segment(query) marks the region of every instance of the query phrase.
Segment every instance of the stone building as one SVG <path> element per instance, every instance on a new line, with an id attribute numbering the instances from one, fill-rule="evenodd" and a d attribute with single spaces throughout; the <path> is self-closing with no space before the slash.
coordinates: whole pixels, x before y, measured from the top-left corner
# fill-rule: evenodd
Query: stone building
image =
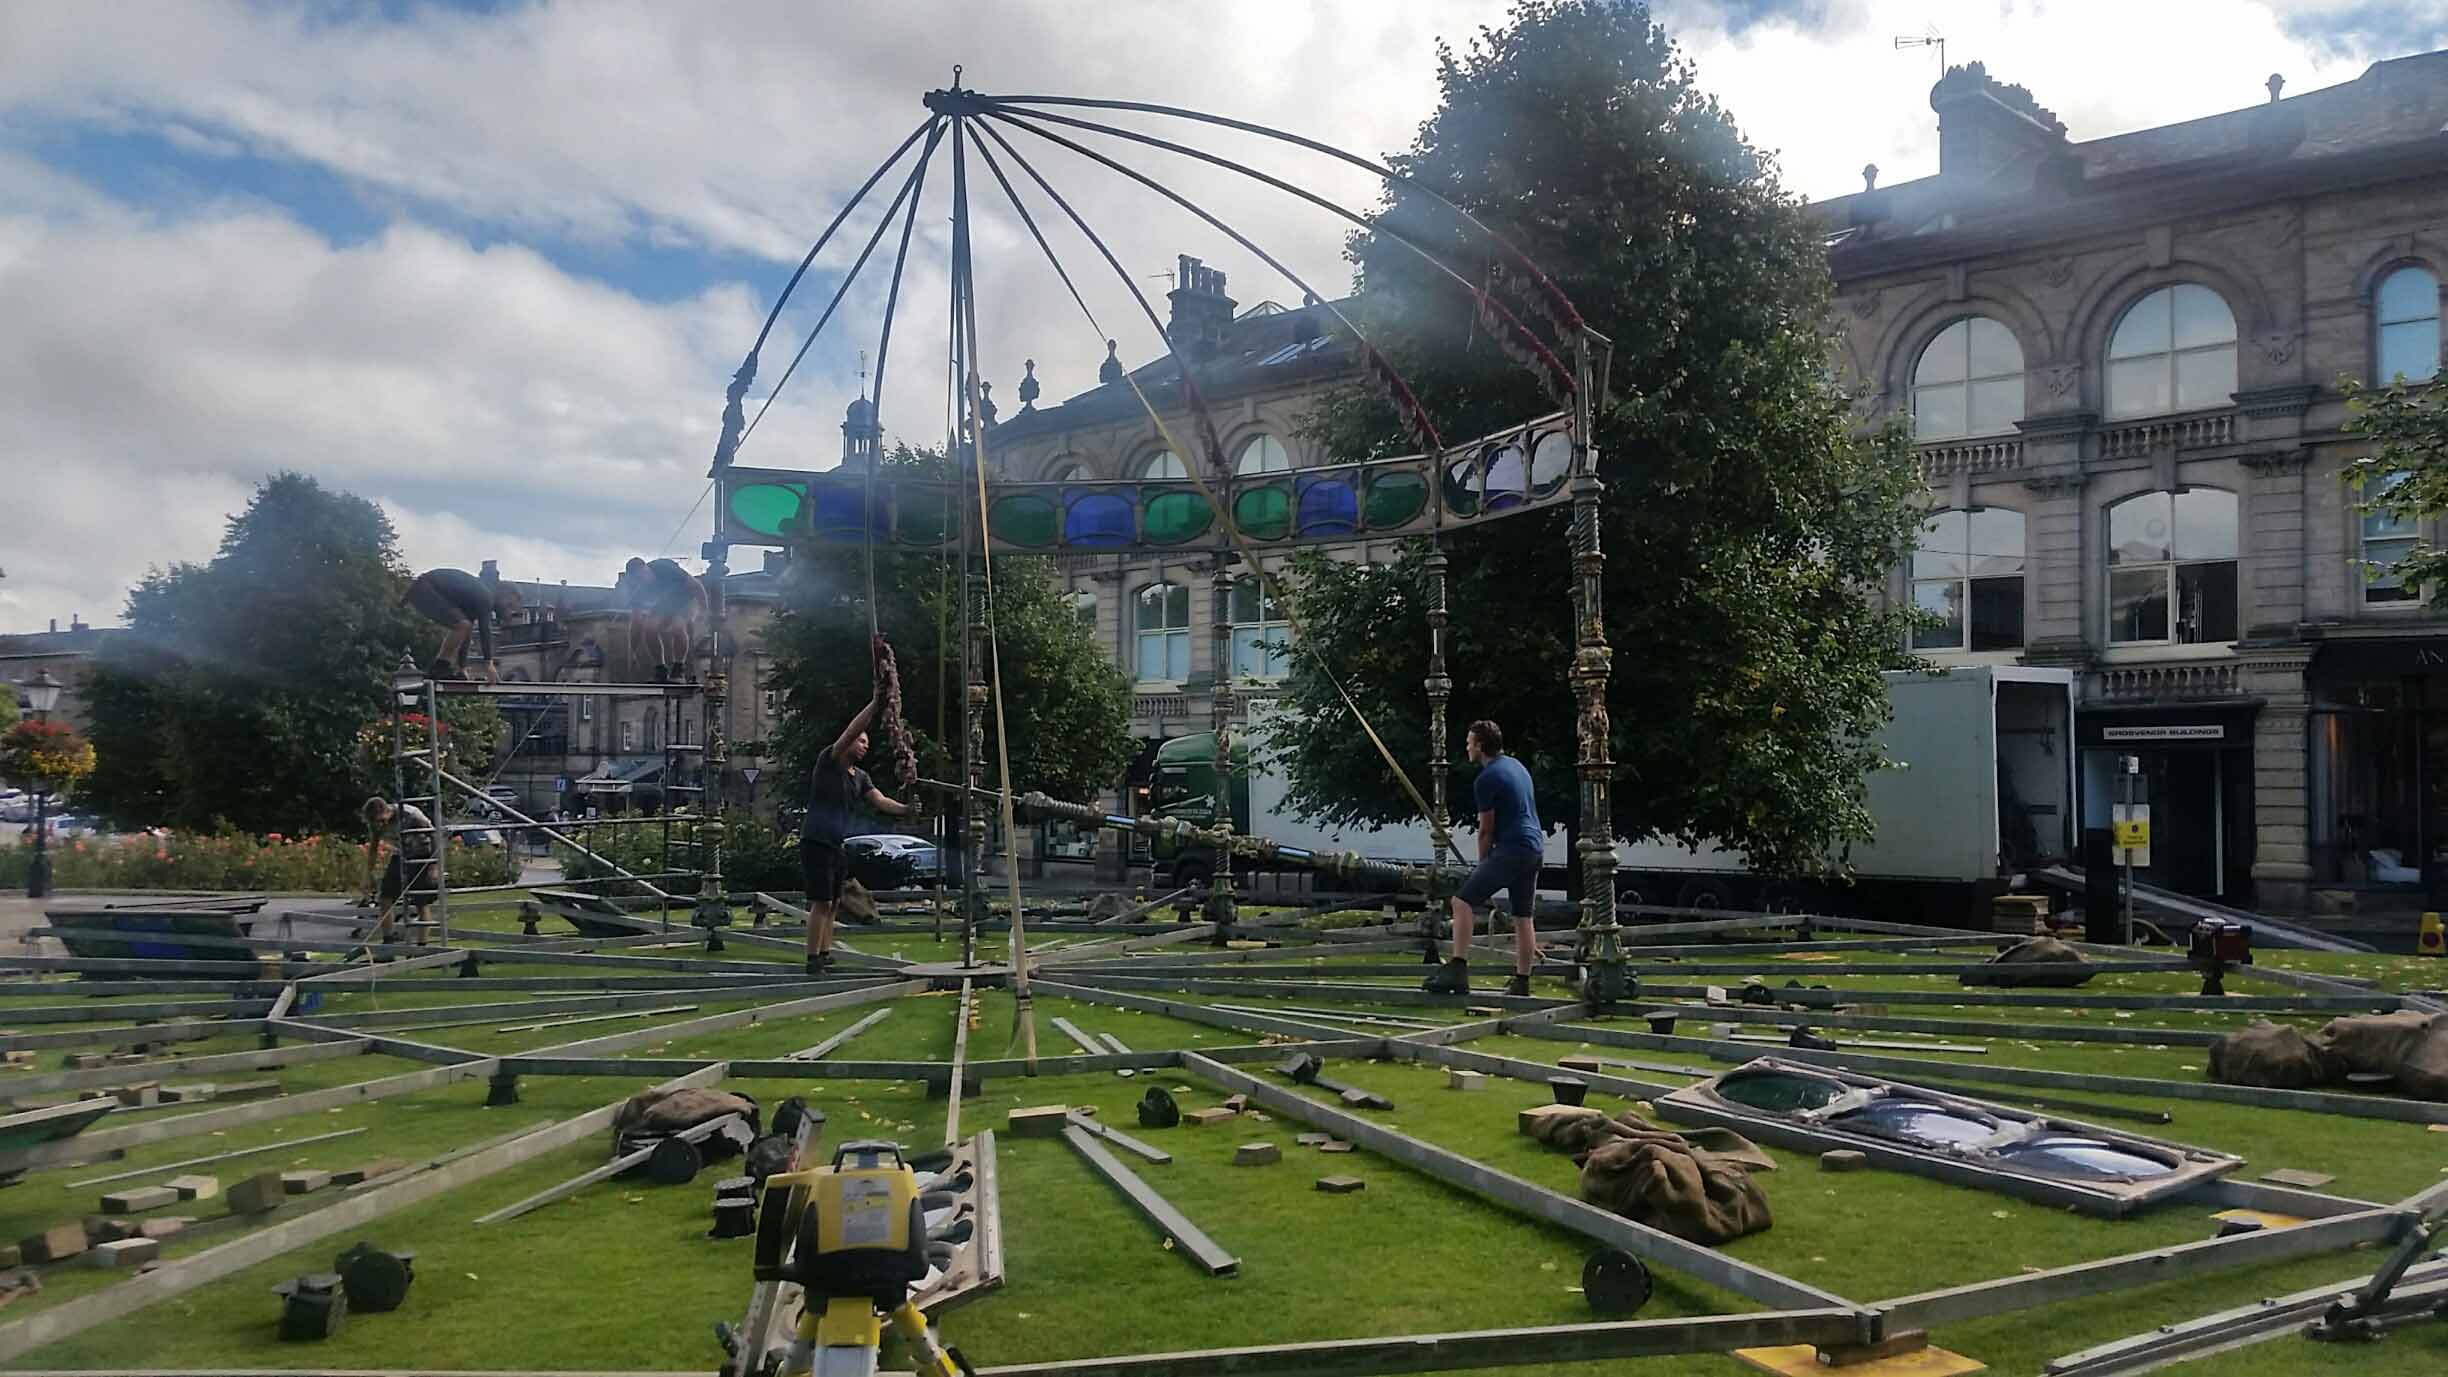
<path id="1" fill-rule="evenodd" d="M 54 618 L 45 632 L 0 635 L 0 692 L 8 692 L 17 697 L 21 715 L 27 706 L 22 687 L 46 670 L 64 689 L 52 716 L 82 730 L 88 725 L 84 683 L 92 665 L 105 644 L 128 633 L 122 628 L 97 628 L 72 615 L 70 627 L 62 629 Z"/>
<path id="2" fill-rule="evenodd" d="M 2409 598 L 2385 569 L 2422 532 L 2359 514 L 2340 468 L 2361 450 L 2345 436 L 2341 378 L 2430 380 L 2441 365 L 2441 280 L 2448 275 L 2448 51 L 2377 63 L 2354 81 L 2288 98 L 2273 76 L 2267 103 L 2173 125 L 2076 143 L 2032 94 L 1971 66 L 1950 70 L 1933 90 L 1941 159 L 1934 177 L 1842 196 L 1814 207 L 1828 224 L 1845 374 L 1866 388 L 1872 417 L 1902 416 L 1914 429 L 1932 511 L 1920 552 L 1889 589 L 1944 619 L 1918 646 L 1939 663 L 2021 662 L 2077 669 L 2085 824 L 2104 819 L 2119 755 L 2138 755 L 2154 830 L 2149 882 L 2271 911 L 2405 905 L 2448 878 L 2448 625 L 2432 604 Z"/>

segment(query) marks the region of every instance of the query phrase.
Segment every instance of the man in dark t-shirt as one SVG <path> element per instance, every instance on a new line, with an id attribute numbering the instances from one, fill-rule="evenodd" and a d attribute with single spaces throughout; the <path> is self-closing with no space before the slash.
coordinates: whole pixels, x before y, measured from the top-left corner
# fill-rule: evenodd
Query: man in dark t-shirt
<path id="1" fill-rule="evenodd" d="M 868 725 L 881 703 L 881 686 L 877 693 L 820 755 L 808 779 L 800 851 L 808 910 L 806 973 L 820 975 L 831 966 L 835 908 L 849 872 L 843 844 L 853 824 L 853 805 L 863 802 L 870 809 L 891 816 L 911 816 L 919 810 L 883 795 L 859 764 L 869 749 Z"/>
<path id="2" fill-rule="evenodd" d="M 1502 730 L 1492 721 L 1479 720 L 1469 726 L 1465 745 L 1469 760 L 1481 767 L 1474 784 L 1479 859 L 1476 867 L 1451 901 L 1452 957 L 1425 981 L 1423 988 L 1435 993 L 1469 993 L 1467 956 L 1473 939 L 1474 907 L 1490 903 L 1500 890 L 1507 894 L 1516 922 L 1515 973 L 1507 987 L 1507 994 L 1527 996 L 1537 950 L 1532 914 L 1539 871 L 1543 857 L 1544 831 L 1536 812 L 1532 781 L 1525 767 L 1505 752 Z"/>
<path id="3" fill-rule="evenodd" d="M 476 576 L 458 568 L 439 568 L 422 573 L 411 583 L 403 601 L 422 616 L 448 629 L 428 672 L 437 678 L 459 679 L 467 676 L 458 661 L 472 630 L 476 633 L 489 680 L 498 678 L 494 660 L 493 621 L 497 616 L 505 625 L 523 603 L 514 585 Z"/>

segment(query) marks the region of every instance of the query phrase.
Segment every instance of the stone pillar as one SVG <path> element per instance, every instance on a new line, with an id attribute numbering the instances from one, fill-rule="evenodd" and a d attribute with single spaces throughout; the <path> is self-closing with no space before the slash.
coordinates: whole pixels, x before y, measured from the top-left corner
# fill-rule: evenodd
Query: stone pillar
<path id="1" fill-rule="evenodd" d="M 2264 701 L 2254 727 L 2252 762 L 2254 786 L 2254 860 L 2251 870 L 2256 908 L 2274 912 L 2302 912 L 2308 908 L 2313 871 L 2309 861 L 2309 692 L 2306 676 L 2312 653 L 2309 647 L 2296 646 L 2257 651 L 2243 667 L 2242 690 Z"/>
<path id="2" fill-rule="evenodd" d="M 1214 754 L 1214 826 L 1218 835 L 1206 912 L 1209 920 L 1225 926 L 1235 922 L 1237 910 L 1230 841 L 1234 828 L 1232 813 L 1232 719 L 1234 700 L 1231 655 L 1231 598 L 1233 590 L 1230 552 L 1218 552 L 1212 568 L 1211 673 L 1213 680 L 1210 707 Z"/>
<path id="3" fill-rule="evenodd" d="M 2239 542 L 2252 571 L 2243 618 L 2247 640 L 2292 642 L 2299 639 L 2298 625 L 2304 620 L 2306 597 L 2306 513 L 2305 472 L 2309 451 L 2300 447 L 2245 456 L 2241 461 L 2250 475 L 2246 500 L 2247 524 Z"/>
<path id="4" fill-rule="evenodd" d="M 2085 619 L 2085 566 L 2083 493 L 2088 480 L 2080 470 L 2064 469 L 2025 477 L 2022 484 L 2033 497 L 2027 516 L 2026 576 L 2035 582 L 2034 615 L 2026 634 L 2027 659 L 2030 663 L 2086 666 L 2092 650 Z"/>

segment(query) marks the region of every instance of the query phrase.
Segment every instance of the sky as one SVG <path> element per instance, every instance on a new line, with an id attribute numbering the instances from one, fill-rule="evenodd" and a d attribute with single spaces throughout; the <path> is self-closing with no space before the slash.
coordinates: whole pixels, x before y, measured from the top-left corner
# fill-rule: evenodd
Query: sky
<path id="1" fill-rule="evenodd" d="M 70 5 L 0 3 L 0 633 L 118 620 L 129 587 L 149 569 L 210 558 L 225 522 L 266 474 L 292 468 L 382 503 L 414 569 L 497 561 L 511 577 L 607 584 L 629 555 L 694 558 L 711 525 L 700 498 L 728 381 L 802 253 L 961 66 L 976 90 L 1161 101 L 1268 123 L 1374 156 L 1402 148 L 1435 104 L 1435 47 L 1503 19 L 1505 0 L 1160 0 L 1099 4 L 1045 0 L 727 0 L 727 4 L 221 0 Z M 2371 60 L 2448 46 L 2448 9 L 2431 0 L 1659 0 L 1655 12 L 1792 188 L 1815 197 L 1857 190 L 1865 162 L 1889 185 L 1936 171 L 1935 50 L 1895 40 L 1942 33 L 1948 59 L 2029 87 L 2081 140 L 2257 104 L 2273 71 L 2296 93 L 2354 78 Z M 1041 199 L 1033 203 L 1103 326 L 1084 320 L 985 174 L 972 178 L 982 364 L 1007 415 L 1029 358 L 1050 404 L 1091 386 L 1109 334 L 1135 364 L 1161 348 L 1117 281 Z M 1223 268 L 1241 305 L 1301 294 L 1221 234 L 1068 151 L 1013 136 L 1159 304 L 1177 253 Z M 839 456 L 839 420 L 877 346 L 893 246 L 889 236 L 739 456 L 744 464 L 826 468 Z M 949 169 L 934 166 L 921 196 L 888 368 L 874 378 L 888 439 L 940 443 L 945 431 Z M 1113 155 L 1212 205 L 1314 286 L 1343 291 L 1342 225 L 1324 212 L 1149 149 Z M 752 414 L 863 246 L 902 175 L 890 174 L 811 269 L 764 352 Z M 1360 209 L 1376 199 L 1364 173 L 1222 130 L 1190 138 Z"/>

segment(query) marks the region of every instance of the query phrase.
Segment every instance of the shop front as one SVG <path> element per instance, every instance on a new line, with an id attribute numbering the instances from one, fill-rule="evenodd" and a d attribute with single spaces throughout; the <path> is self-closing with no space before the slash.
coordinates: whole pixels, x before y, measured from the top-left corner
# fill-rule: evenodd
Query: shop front
<path id="1" fill-rule="evenodd" d="M 2309 800 L 2312 863 L 2317 885 L 2356 892 L 2358 909 L 2418 908 L 2448 902 L 2448 636 L 2334 640 L 2320 649 L 2307 676 L 2311 695 Z"/>
<path id="2" fill-rule="evenodd" d="M 2082 824 L 2087 828 L 2107 826 L 2116 805 L 2129 801 L 2149 806 L 2149 864 L 2135 868 L 2138 882 L 2224 904 L 2249 904 L 2255 840 L 2254 817 L 2253 726 L 2259 704 L 2227 702 L 2215 704 L 2089 705 L 2076 714 L 2083 796 Z M 2129 777 L 2123 763 L 2130 756 L 2140 765 Z"/>

